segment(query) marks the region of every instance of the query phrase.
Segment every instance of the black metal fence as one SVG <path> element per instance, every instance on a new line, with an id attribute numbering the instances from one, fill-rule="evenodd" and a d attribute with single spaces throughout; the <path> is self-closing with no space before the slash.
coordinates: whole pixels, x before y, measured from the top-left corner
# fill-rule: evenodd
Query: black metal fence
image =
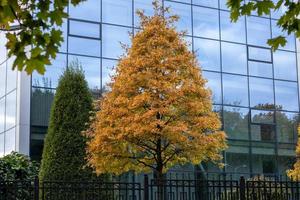
<path id="1" fill-rule="evenodd" d="M 50 181 L 41 182 L 37 179 L 32 181 L 18 181 L 0 182 L 0 200 L 300 200 L 300 182 L 296 181 L 259 178 L 246 180 L 242 177 L 238 180 L 227 180 L 223 178 L 212 180 L 165 180 L 162 184 L 152 179 L 150 181 L 146 174 L 143 183 L 125 182 L 118 181 L 114 182 L 70 182 Z"/>

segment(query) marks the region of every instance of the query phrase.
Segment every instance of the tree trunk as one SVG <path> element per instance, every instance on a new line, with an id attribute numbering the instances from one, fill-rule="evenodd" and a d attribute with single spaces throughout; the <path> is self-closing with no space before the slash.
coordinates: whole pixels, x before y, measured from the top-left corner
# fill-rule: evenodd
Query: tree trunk
<path id="1" fill-rule="evenodd" d="M 161 168 L 162 169 L 157 169 L 156 173 L 156 177 L 157 193 L 157 200 L 167 200 L 166 196 L 166 192 L 165 187 L 166 189 L 166 184 L 165 175 L 163 173 L 163 169 Z"/>

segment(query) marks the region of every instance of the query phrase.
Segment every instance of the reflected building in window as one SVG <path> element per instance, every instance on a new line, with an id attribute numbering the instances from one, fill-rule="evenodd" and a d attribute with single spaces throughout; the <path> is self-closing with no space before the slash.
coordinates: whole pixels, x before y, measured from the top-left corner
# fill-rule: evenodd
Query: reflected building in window
<path id="1" fill-rule="evenodd" d="M 212 97 L 215 111 L 220 114 L 224 129 L 228 136 L 229 147 L 223 154 L 225 166 L 222 170 L 210 163 L 203 163 L 200 168 L 210 173 L 218 173 L 222 172 L 240 174 L 247 176 L 258 174 L 284 174 L 286 169 L 290 168 L 295 156 L 294 150 L 297 139 L 297 128 L 299 109 L 299 92 L 297 59 L 298 51 L 295 37 L 282 32 L 276 25 L 280 13 L 274 12 L 267 16 L 259 17 L 254 13 L 248 17 L 242 17 L 234 24 L 230 22 L 230 14 L 226 6 L 226 0 L 162 0 L 164 6 L 170 7 L 173 14 L 177 14 L 180 18 L 176 25 L 177 29 L 186 33 L 185 37 L 198 59 L 204 75 L 208 81 L 207 85 L 212 91 Z M 118 60 L 124 53 L 120 43 L 131 46 L 129 33 L 134 33 L 139 30 L 139 19 L 135 11 L 142 8 L 149 15 L 153 14 L 151 0 L 87 0 L 78 7 L 68 6 L 69 19 L 65 20 L 62 29 L 65 40 L 56 59 L 52 61 L 52 65 L 47 67 L 47 72 L 42 76 L 36 73 L 29 78 L 23 75 L 10 71 L 11 65 L 9 60 L 0 66 L 0 155 L 5 154 L 12 150 L 21 151 L 20 144 L 24 144 L 22 151 L 31 155 L 35 159 L 40 159 L 43 146 L 43 140 L 46 133 L 50 110 L 59 78 L 65 68 L 69 63 L 77 61 L 82 65 L 90 88 L 96 97 L 108 89 L 107 84 L 113 74 Z M 281 35 L 286 34 L 288 42 L 286 46 L 273 53 L 267 44 L 267 39 Z M 6 56 L 3 36 L 1 32 L 0 49 L 0 64 Z M 22 129 L 22 134 L 17 130 L 21 123 L 27 128 Z M 19 113 L 22 109 L 28 109 L 29 114 Z"/>

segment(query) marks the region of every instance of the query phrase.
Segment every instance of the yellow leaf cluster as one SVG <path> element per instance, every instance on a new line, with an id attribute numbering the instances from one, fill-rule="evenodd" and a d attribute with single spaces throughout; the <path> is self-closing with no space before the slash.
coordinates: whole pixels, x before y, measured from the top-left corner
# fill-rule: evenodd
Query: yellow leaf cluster
<path id="1" fill-rule="evenodd" d="M 119 62 L 116 68 L 116 74 L 112 79 L 111 89 L 104 97 L 100 104 L 100 111 L 96 114 L 95 119 L 88 134 L 91 139 L 88 143 L 88 160 L 90 165 L 94 167 L 97 173 L 110 173 L 119 174 L 130 171 L 141 172 L 147 172 L 153 170 L 164 172 L 174 165 L 189 163 L 198 164 L 203 161 L 219 161 L 221 157 L 220 152 L 226 148 L 226 137 L 224 132 L 220 131 L 221 123 L 217 114 L 212 111 L 211 92 L 206 87 L 206 81 L 202 76 L 199 65 L 193 53 L 189 51 L 187 45 L 184 41 L 182 35 L 176 31 L 173 22 L 177 17 L 164 18 L 163 11 L 156 7 L 155 16 L 147 17 L 141 13 L 141 30 L 132 38 L 132 47 L 127 49 L 127 53 Z"/>
<path id="2" fill-rule="evenodd" d="M 296 155 L 297 159 L 295 163 L 294 164 L 293 169 L 287 171 L 287 175 L 291 178 L 293 179 L 300 180 L 300 158 L 299 160 L 300 156 L 300 126 L 298 126 L 298 140 L 296 150 Z"/>

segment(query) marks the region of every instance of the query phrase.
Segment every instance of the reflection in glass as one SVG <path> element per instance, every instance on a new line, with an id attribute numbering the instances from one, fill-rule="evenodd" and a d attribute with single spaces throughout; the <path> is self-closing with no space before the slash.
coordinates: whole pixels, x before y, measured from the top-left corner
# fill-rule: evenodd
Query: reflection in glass
<path id="1" fill-rule="evenodd" d="M 223 102 L 224 104 L 228 104 L 242 106 L 248 106 L 248 88 L 247 77 L 234 75 L 223 74 Z"/>
<path id="2" fill-rule="evenodd" d="M 231 41 L 236 42 L 245 43 L 246 34 L 245 31 L 245 17 L 241 17 L 237 22 L 233 23 L 231 21 L 230 17 L 230 13 L 226 11 L 220 11 L 221 35 L 221 39 L 227 41 Z"/>
<path id="3" fill-rule="evenodd" d="M 13 90 L 17 88 L 17 72 L 18 74 L 17 70 L 12 70 L 13 63 L 14 59 L 12 58 L 10 58 L 7 62 L 7 76 L 6 93 L 8 93 Z"/>
<path id="4" fill-rule="evenodd" d="M 277 110 L 276 115 L 277 133 L 279 142 L 288 143 L 296 143 L 297 141 L 297 129 L 299 118 L 299 117 L 298 113 L 292 113 L 286 112 L 278 111 Z"/>
<path id="5" fill-rule="evenodd" d="M 89 0 L 82 2 L 79 6 L 75 6 L 75 7 L 71 5 L 69 9 L 70 9 L 69 12 L 70 18 L 75 18 L 82 19 L 99 22 L 100 20 L 101 5 L 101 1 L 97 0 Z"/>
<path id="6" fill-rule="evenodd" d="M 271 142 L 275 140 L 275 126 L 271 124 L 251 124 L 251 140 L 256 141 Z"/>
<path id="7" fill-rule="evenodd" d="M 249 74 L 253 76 L 257 76 L 271 78 L 273 77 L 273 73 L 272 64 L 268 63 L 261 62 L 249 61 L 248 62 L 249 70 Z"/>
<path id="8" fill-rule="evenodd" d="M 102 24 L 102 41 L 103 39 L 102 45 L 103 57 L 110 58 L 118 58 L 125 52 L 123 48 L 122 50 L 121 44 L 125 44 L 129 46 L 130 40 L 129 32 L 133 30 L 129 28 L 120 27 L 116 26 L 106 25 Z"/>
<path id="9" fill-rule="evenodd" d="M 274 38 L 282 35 L 286 37 L 287 42 L 284 47 L 279 46 L 279 49 L 283 49 L 288 50 L 295 51 L 295 45 L 296 47 L 295 43 L 296 39 L 295 41 L 295 35 L 293 33 L 289 35 L 288 35 L 286 31 L 280 30 L 282 29 L 278 26 L 277 25 L 277 21 L 275 20 L 271 20 L 272 26 L 272 37 Z"/>
<path id="10" fill-rule="evenodd" d="M 0 133 L 3 133 L 4 131 L 5 115 L 5 97 L 1 98 L 0 99 Z M 1 146 L 1 141 L 0 144 Z"/>
<path id="11" fill-rule="evenodd" d="M 281 106 L 283 110 L 294 111 L 299 111 L 298 90 L 297 83 L 291 82 L 279 81 L 275 81 L 275 95 L 276 105 Z"/>
<path id="12" fill-rule="evenodd" d="M 102 59 L 102 92 L 109 90 L 108 82 L 109 84 L 111 81 L 111 75 L 112 77 L 115 73 L 115 68 L 117 64 L 117 61 L 115 60 L 106 59 Z"/>
<path id="13" fill-rule="evenodd" d="M 295 53 L 277 50 L 273 54 L 274 74 L 274 78 L 280 79 L 291 80 L 297 80 L 296 59 L 296 55 Z"/>
<path id="14" fill-rule="evenodd" d="M 5 133 L 5 154 L 7 154 L 11 153 L 11 152 L 16 150 L 16 130 L 17 129 L 13 128 L 9 130 Z"/>
<path id="15" fill-rule="evenodd" d="M 82 68 L 84 72 L 86 80 L 87 80 L 89 88 L 93 90 L 95 92 L 100 90 L 100 86 L 101 82 L 100 77 L 100 59 L 98 58 L 94 58 L 79 56 L 70 56 L 70 54 L 68 58 L 69 66 L 72 62 L 76 62 L 78 61 Z"/>
<path id="16" fill-rule="evenodd" d="M 275 173 L 276 168 L 275 157 L 274 153 L 275 155 L 274 149 L 260 148 L 252 148 L 253 152 L 252 157 L 252 169 L 253 173 L 258 174 L 262 174 L 269 175 Z"/>
<path id="17" fill-rule="evenodd" d="M 178 22 L 175 22 L 175 25 L 178 31 L 186 31 L 187 36 L 192 34 L 191 21 L 192 20 L 191 13 L 191 5 L 188 5 L 180 3 L 171 2 L 165 1 L 164 5 L 171 8 L 171 13 L 176 13 L 176 15 L 180 16 Z"/>
<path id="18" fill-rule="evenodd" d="M 151 16 L 153 15 L 153 11 L 152 0 L 134 0 L 134 13 L 135 13 L 134 17 L 134 21 L 135 27 L 139 27 L 140 23 L 140 20 L 137 14 L 136 13 L 137 10 L 143 10 L 145 15 L 147 16 Z"/>
<path id="19" fill-rule="evenodd" d="M 226 10 L 230 10 L 229 9 L 226 4 L 227 2 L 227 0 L 219 0 L 220 4 L 220 9 Z"/>
<path id="20" fill-rule="evenodd" d="M 218 8 L 218 0 L 193 0 L 193 4 L 198 5 L 205 6 L 209 7 Z"/>
<path id="21" fill-rule="evenodd" d="M 254 47 L 250 46 L 248 46 L 248 59 L 250 60 L 263 61 L 268 62 L 272 62 L 271 51 L 271 49 L 261 48 Z"/>
<path id="22" fill-rule="evenodd" d="M 255 110 L 253 108 L 251 111 L 251 121 L 252 123 L 267 124 L 273 124 L 274 122 L 274 111 Z M 264 107 L 260 108 L 261 109 Z"/>
<path id="23" fill-rule="evenodd" d="M 267 40 L 271 38 L 270 25 L 270 19 L 267 19 L 258 17 L 250 16 L 252 17 L 247 17 L 247 26 L 248 44 L 250 44 L 260 46 L 267 46 Z"/>
<path id="24" fill-rule="evenodd" d="M 80 36 L 83 36 L 96 38 L 100 39 L 100 25 L 95 23 L 90 23 L 78 21 L 73 20 L 69 20 L 69 34 Z"/>
<path id="25" fill-rule="evenodd" d="M 134 1 L 128 0 L 120 0 L 116 1 L 108 0 L 102 0 L 102 13 L 103 11 L 102 18 L 103 22 L 122 25 L 132 26 L 132 2 Z"/>
<path id="26" fill-rule="evenodd" d="M 49 66 L 47 66 L 46 71 L 44 75 L 42 75 L 36 72 L 33 72 L 32 77 L 32 85 L 38 87 L 55 88 L 57 87 L 59 78 L 65 68 L 67 64 L 66 55 L 64 54 L 57 54 L 55 60 L 50 61 L 53 63 Z"/>
<path id="27" fill-rule="evenodd" d="M 5 129 L 7 130 L 15 126 L 16 124 L 16 108 L 17 104 L 16 99 L 16 90 L 12 91 L 14 92 L 9 93 L 6 97 L 6 110 L 5 125 Z"/>
<path id="28" fill-rule="evenodd" d="M 212 92 L 212 96 L 213 102 L 217 104 L 221 104 L 222 100 L 221 87 L 221 75 L 220 73 L 216 73 L 212 72 L 203 71 L 203 76 L 208 80 L 207 85 L 207 86 Z"/>
<path id="29" fill-rule="evenodd" d="M 4 150 L 4 144 L 5 140 L 4 142 L 4 136 L 5 134 L 4 133 L 0 133 L 0 157 L 4 155 L 5 151 Z"/>
<path id="30" fill-rule="evenodd" d="M 6 63 L 5 63 L 1 65 L 0 66 L 0 98 L 4 96 L 5 95 L 6 85 Z"/>
<path id="31" fill-rule="evenodd" d="M 244 45 L 235 44 L 231 43 L 223 42 L 221 43 L 222 49 L 222 67 L 224 72 L 227 72 L 241 74 L 247 74 L 247 59 L 246 46 Z"/>
<path id="32" fill-rule="evenodd" d="M 262 105 L 273 105 L 274 107 L 274 99 L 273 84 L 273 80 L 268 79 L 256 78 L 251 78 L 250 76 L 249 80 L 250 96 L 250 103 L 251 107 L 259 107 Z"/>
<path id="33" fill-rule="evenodd" d="M 204 37 L 208 38 L 219 39 L 219 20 L 218 11 L 219 10 L 206 8 L 195 6 L 193 8 L 193 18 L 194 34 L 195 36 Z"/>
<path id="34" fill-rule="evenodd" d="M 220 71 L 220 42 L 218 41 L 210 40 L 206 39 L 194 38 L 194 49 L 199 62 L 202 69 L 217 71 Z"/>
<path id="35" fill-rule="evenodd" d="M 95 56 L 100 57 L 100 41 L 98 40 L 81 38 L 77 37 L 70 37 L 69 35 L 69 53 L 80 54 L 84 55 Z"/>
<path id="36" fill-rule="evenodd" d="M 248 124 L 249 110 L 246 108 L 232 107 L 224 106 L 223 109 L 224 129 L 224 130 L 229 138 L 230 139 L 236 139 L 247 140 L 249 139 L 248 130 Z"/>

